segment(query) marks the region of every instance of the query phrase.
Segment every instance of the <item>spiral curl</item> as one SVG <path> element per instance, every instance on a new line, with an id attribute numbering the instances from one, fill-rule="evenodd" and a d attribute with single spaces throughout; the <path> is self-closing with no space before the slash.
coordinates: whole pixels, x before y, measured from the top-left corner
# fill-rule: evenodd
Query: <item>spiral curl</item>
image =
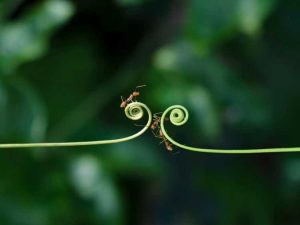
<path id="1" fill-rule="evenodd" d="M 186 123 L 188 119 L 189 115 L 189 114 L 186 108 L 180 105 L 175 105 L 166 109 L 163 113 L 161 118 L 160 123 L 161 130 L 166 139 L 176 146 L 183 149 L 198 152 L 211 153 L 232 154 L 243 154 L 264 153 L 271 153 L 292 152 L 300 152 L 300 148 L 298 147 L 286 148 L 276 148 L 256 149 L 234 150 L 212 149 L 208 149 L 192 147 L 181 144 L 177 142 L 172 138 L 169 136 L 165 129 L 165 124 L 164 126 L 166 116 L 170 113 L 170 117 L 169 118 L 171 123 L 176 126 L 180 126 Z"/>
<path id="2" fill-rule="evenodd" d="M 147 112 L 148 116 L 148 121 L 146 125 L 138 132 L 130 136 L 122 138 L 117 139 L 105 140 L 90 141 L 74 142 L 67 142 L 47 143 L 20 143 L 4 144 L 0 144 L 0 148 L 25 148 L 46 147 L 56 147 L 77 146 L 99 145 L 106 144 L 110 144 L 123 142 L 131 140 L 143 134 L 150 126 L 152 119 L 152 114 L 150 110 L 145 104 L 138 102 L 132 102 L 126 106 L 124 111 L 127 118 L 131 119 L 132 120 L 138 120 L 142 118 L 144 114 L 144 110 Z"/>
<path id="3" fill-rule="evenodd" d="M 126 117 L 132 120 L 139 120 L 143 117 L 144 113 L 141 103 L 137 102 L 133 102 L 129 104 L 125 107 L 125 113 Z"/>
<path id="4" fill-rule="evenodd" d="M 144 104 L 140 102 L 132 102 L 126 106 L 124 110 L 126 117 L 132 120 L 137 120 L 141 119 L 144 115 L 144 111 L 146 111 L 148 115 L 148 120 L 146 125 L 138 132 L 130 136 L 118 139 L 104 140 L 93 141 L 73 142 L 44 143 L 20 143 L 4 144 L 0 144 L 0 148 L 22 148 L 45 147 L 51 147 L 74 146 L 78 146 L 97 145 L 118 143 L 128 141 L 132 139 L 136 138 L 141 135 L 149 128 L 152 121 L 152 114 L 149 108 Z M 174 145 L 186 150 L 209 153 L 236 154 L 263 153 L 293 152 L 300 152 L 300 147 L 288 148 L 280 148 L 258 149 L 234 150 L 211 149 L 207 149 L 192 147 L 181 144 L 177 142 L 169 136 L 165 129 L 164 125 L 165 119 L 167 114 L 170 113 L 170 120 L 172 124 L 176 126 L 180 126 L 186 123 L 188 119 L 189 114 L 186 108 L 180 105 L 175 105 L 166 109 L 163 113 L 160 122 L 160 127 L 164 137 Z"/>
<path id="5" fill-rule="evenodd" d="M 169 107 L 166 111 L 170 111 L 171 109 L 170 116 L 170 120 L 173 125 L 180 126 L 186 123 L 188 119 L 189 115 L 187 109 L 185 107 L 178 105 L 173 106 Z"/>

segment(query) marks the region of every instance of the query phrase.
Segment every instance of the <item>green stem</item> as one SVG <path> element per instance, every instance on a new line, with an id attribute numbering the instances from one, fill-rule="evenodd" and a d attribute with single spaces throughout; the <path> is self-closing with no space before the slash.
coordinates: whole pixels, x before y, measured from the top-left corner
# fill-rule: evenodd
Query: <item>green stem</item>
<path id="1" fill-rule="evenodd" d="M 125 111 L 125 115 L 130 119 L 133 120 L 138 120 L 142 118 L 144 113 L 143 108 L 145 109 L 148 115 L 148 121 L 144 128 L 137 133 L 133 135 L 123 138 L 108 140 L 87 141 L 77 142 L 68 142 L 48 143 L 18 143 L 4 144 L 0 144 L 0 148 L 25 148 L 46 147 L 54 147 L 75 146 L 82 146 L 95 145 L 110 144 L 124 142 L 134 139 L 143 134 L 149 127 L 151 123 L 152 119 L 152 114 L 150 110 L 145 104 L 138 102 L 133 102 L 129 104 L 128 104 L 124 111 Z"/>
<path id="2" fill-rule="evenodd" d="M 186 108 L 180 105 L 175 105 L 166 109 L 162 115 L 160 125 L 162 132 L 167 139 L 174 145 L 183 149 L 193 151 L 207 153 L 211 153 L 232 154 L 244 154 L 265 153 L 270 153 L 291 152 L 300 152 L 300 147 L 282 148 L 272 148 L 256 149 L 234 150 L 212 149 L 200 148 L 192 147 L 181 144 L 177 142 L 169 136 L 165 129 L 164 123 L 166 115 L 170 112 L 170 116 L 169 118 L 172 124 L 178 126 L 182 125 L 187 122 L 189 114 Z"/>

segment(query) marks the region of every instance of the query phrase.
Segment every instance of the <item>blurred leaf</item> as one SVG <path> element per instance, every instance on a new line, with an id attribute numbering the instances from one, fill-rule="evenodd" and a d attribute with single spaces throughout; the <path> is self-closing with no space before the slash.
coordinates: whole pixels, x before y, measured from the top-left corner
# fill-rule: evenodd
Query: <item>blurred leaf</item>
<path id="1" fill-rule="evenodd" d="M 66 22 L 73 13 L 74 9 L 70 2 L 66 1 L 52 0 L 48 0 L 40 4 L 30 11 L 21 19 L 17 22 L 6 23 L 4 26 L 0 28 L 0 72 L 7 73 L 5 74 L 11 73 L 22 63 L 36 59 L 44 54 L 48 46 L 48 40 L 53 31 Z"/>
<path id="2" fill-rule="evenodd" d="M 104 162 L 110 170 L 117 174 L 121 174 L 122 175 L 139 177 L 143 178 L 152 177 L 156 177 L 156 178 L 160 176 L 160 171 L 164 170 L 165 166 L 159 157 L 158 153 L 154 152 L 152 147 L 143 143 L 144 142 L 136 141 L 134 142 L 122 143 L 122 145 L 117 145 L 112 148 L 108 151 L 106 153 L 104 157 Z"/>
<path id="3" fill-rule="evenodd" d="M 227 164 L 225 168 L 220 168 L 216 169 L 217 166 L 211 166 L 215 169 L 209 168 L 203 168 L 201 172 L 202 176 L 199 175 L 199 171 L 193 171 L 195 179 L 199 182 L 198 187 L 202 189 L 205 193 L 204 195 L 211 199 L 217 199 L 218 211 L 219 215 L 216 217 L 218 221 L 217 224 L 224 225 L 238 225 L 242 223 L 248 224 L 259 225 L 263 224 L 268 225 L 272 224 L 272 219 L 271 215 L 273 207 L 271 196 L 274 190 L 270 190 L 272 187 L 265 177 L 253 168 L 248 168 L 247 165 L 241 171 L 239 166 Z"/>
<path id="4" fill-rule="evenodd" d="M 46 127 L 46 119 L 44 110 L 43 105 L 37 95 L 34 91 L 30 85 L 20 78 L 13 77 L 8 79 L 4 79 L 0 81 L 0 135 L 1 139 L 7 141 L 11 142 L 24 141 L 31 141 L 33 142 L 40 141 L 43 139 Z"/>
<path id="5" fill-rule="evenodd" d="M 0 221 L 2 224 L 17 225 L 48 225 L 49 223 L 49 219 L 46 211 L 37 204 L 29 205 L 25 205 L 25 206 L 14 201 L 10 201 L 2 197 L 1 196 L 0 207 Z"/>
<path id="6" fill-rule="evenodd" d="M 93 202 L 97 216 L 102 224 L 113 225 L 121 224 L 121 219 L 122 215 L 121 204 L 117 188 L 112 179 L 108 171 L 103 168 L 100 160 L 92 156 L 85 155 L 75 159 L 71 165 L 71 179 L 80 196 L 85 199 Z"/>
<path id="7" fill-rule="evenodd" d="M 191 113 L 194 117 L 195 124 L 201 133 L 200 136 L 204 139 L 208 139 L 209 141 L 213 141 L 217 138 L 220 133 L 221 129 L 221 119 L 217 109 L 217 104 L 213 101 L 212 97 L 208 91 L 203 88 L 199 87 L 195 87 L 190 89 L 187 93 L 187 107 L 191 106 Z"/>
<path id="8" fill-rule="evenodd" d="M 2 25 L 4 14 L 4 5 L 3 1 L 1 2 L 0 3 L 0 27 L 1 29 Z"/>
<path id="9" fill-rule="evenodd" d="M 263 24 L 263 22 L 268 15 L 269 15 L 271 11 L 274 7 L 276 2 L 276 0 L 240 0 L 238 4 L 238 15 L 237 20 L 239 24 L 240 29 L 245 33 L 251 35 L 253 35 L 259 32 Z"/>
<path id="10" fill-rule="evenodd" d="M 14 12 L 14 10 L 25 0 L 12 0 L 14 1 L 8 0 L 2 0 L 0 3 L 0 22 L 1 20 L 1 16 L 4 19 L 8 17 L 10 14 Z"/>
<path id="11" fill-rule="evenodd" d="M 252 35 L 257 33 L 274 6 L 275 0 L 227 0 L 223 1 L 217 0 L 192 0 L 189 5 L 187 12 L 186 24 L 183 36 L 192 42 L 199 53 L 205 53 L 215 46 L 227 40 L 235 35 L 239 30 L 247 34 Z"/>
<path id="12" fill-rule="evenodd" d="M 228 0 L 224 1 L 214 0 L 192 0 L 190 3 L 186 14 L 187 16 L 184 36 L 188 38 L 195 45 L 196 49 L 200 52 L 204 52 L 208 50 L 212 45 L 227 38 L 228 36 L 232 36 L 234 34 L 235 24 L 235 16 L 236 0 Z"/>
<path id="13" fill-rule="evenodd" d="M 148 0 L 115 0 L 117 3 L 118 4 L 122 6 L 135 6 L 140 5 L 146 2 L 146 1 L 150 1 Z"/>
<path id="14" fill-rule="evenodd" d="M 282 192 L 286 198 L 287 197 L 290 200 L 295 199 L 300 193 L 299 187 L 300 183 L 300 158 L 295 157 L 291 157 L 281 161 L 282 177 L 283 181 L 281 186 Z"/>
<path id="15" fill-rule="evenodd" d="M 42 94 L 48 109 L 49 119 L 49 130 L 63 119 L 61 118 L 66 118 L 69 112 L 78 106 L 78 103 L 83 101 L 97 86 L 97 79 L 103 76 L 104 72 L 101 50 L 92 40 L 86 32 L 80 32 L 72 35 L 72 39 L 66 39 L 62 40 L 54 47 L 41 59 L 28 63 L 20 68 L 22 74 L 32 80 L 38 91 Z M 57 128 L 57 133 L 53 139 L 60 140 L 64 138 L 63 131 L 66 129 L 71 131 L 74 125 L 76 128 L 76 123 L 82 121 L 76 117 L 76 121 L 66 126 Z M 99 55 L 99 59 L 95 57 L 95 52 Z M 97 107 L 95 105 L 99 100 L 97 99 L 93 107 Z M 85 109 L 84 114 L 87 114 L 87 109 Z M 65 93 L 66 88 L 69 90 Z"/>
<path id="16" fill-rule="evenodd" d="M 155 55 L 153 63 L 156 70 L 153 75 L 157 77 L 152 82 L 156 83 L 158 79 L 161 80 L 152 94 L 154 102 L 159 102 L 163 105 L 168 105 L 171 101 L 174 104 L 183 104 L 190 108 L 192 114 L 191 118 L 196 118 L 193 122 L 195 130 L 200 133 L 204 140 L 214 141 L 220 132 L 223 125 L 229 125 L 238 129 L 251 128 L 255 130 L 266 130 L 271 121 L 270 113 L 270 109 L 263 92 L 261 88 L 257 86 L 253 86 L 243 79 L 243 75 L 236 71 L 232 67 L 228 66 L 219 58 L 213 55 L 204 57 L 199 55 L 188 42 L 181 41 L 161 48 Z M 263 141 L 263 134 L 261 137 Z"/>

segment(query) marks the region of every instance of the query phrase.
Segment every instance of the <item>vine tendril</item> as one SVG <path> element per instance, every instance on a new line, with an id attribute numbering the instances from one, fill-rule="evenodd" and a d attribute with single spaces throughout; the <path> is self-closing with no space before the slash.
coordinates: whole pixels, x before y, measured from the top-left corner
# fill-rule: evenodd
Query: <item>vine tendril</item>
<path id="1" fill-rule="evenodd" d="M 0 148 L 24 148 L 47 147 L 57 147 L 76 146 L 80 146 L 97 145 L 118 143 L 128 141 L 138 137 L 144 133 L 150 126 L 152 121 L 152 114 L 149 108 L 144 104 L 140 102 L 131 102 L 125 107 L 124 112 L 127 118 L 134 120 L 140 120 L 144 115 L 144 111 L 145 109 L 148 115 L 148 120 L 146 125 L 138 132 L 130 136 L 122 138 L 116 139 L 105 140 L 87 141 L 69 142 L 29 143 L 18 143 L 0 144 Z M 160 127 L 161 131 L 166 139 L 174 145 L 180 148 L 187 150 L 206 153 L 236 154 L 268 153 L 291 152 L 300 152 L 300 147 L 280 148 L 249 149 L 240 150 L 234 149 L 236 150 L 212 149 L 191 147 L 191 146 L 184 145 L 176 141 L 168 135 L 165 129 L 165 125 L 164 124 L 166 116 L 170 113 L 169 119 L 172 124 L 176 126 L 180 126 L 186 123 L 188 119 L 189 114 L 186 108 L 180 105 L 175 105 L 166 109 L 163 113 L 161 117 L 160 123 Z"/>
<path id="2" fill-rule="evenodd" d="M 67 142 L 47 143 L 20 143 L 4 144 L 0 144 L 0 148 L 25 148 L 46 147 L 55 147 L 76 146 L 82 146 L 95 145 L 110 144 L 123 142 L 131 140 L 143 134 L 149 127 L 151 123 L 152 119 L 152 114 L 149 108 L 144 104 L 140 102 L 133 102 L 128 104 L 124 110 L 125 112 L 126 117 L 132 120 L 138 120 L 142 118 L 144 114 L 144 110 L 142 109 L 145 109 L 148 115 L 148 120 L 146 125 L 138 132 L 137 133 L 127 137 L 117 139 L 107 140 L 88 141 L 76 142 Z"/>
<path id="3" fill-rule="evenodd" d="M 166 109 L 161 116 L 160 125 L 161 130 L 166 139 L 176 146 L 183 149 L 193 151 L 207 153 L 211 153 L 232 154 L 243 154 L 264 153 L 270 153 L 291 152 L 300 152 L 300 147 L 282 148 L 274 148 L 256 149 L 234 150 L 212 149 L 200 148 L 192 147 L 181 144 L 177 142 L 169 136 L 165 129 L 165 124 L 164 126 L 165 119 L 167 114 L 170 113 L 170 117 L 169 118 L 172 124 L 178 126 L 180 126 L 186 123 L 188 119 L 189 115 L 189 114 L 186 108 L 180 105 L 175 105 Z"/>

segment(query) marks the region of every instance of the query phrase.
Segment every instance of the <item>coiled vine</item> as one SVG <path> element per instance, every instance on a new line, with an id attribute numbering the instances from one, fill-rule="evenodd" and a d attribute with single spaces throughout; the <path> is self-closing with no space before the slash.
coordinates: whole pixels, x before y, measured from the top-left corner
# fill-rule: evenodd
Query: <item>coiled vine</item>
<path id="1" fill-rule="evenodd" d="M 132 102 L 126 106 L 124 110 L 126 117 L 130 119 L 135 121 L 141 119 L 144 115 L 144 110 L 147 112 L 148 116 L 148 120 L 145 126 L 138 132 L 130 136 L 122 138 L 117 139 L 105 140 L 87 141 L 71 142 L 67 142 L 47 143 L 20 143 L 4 144 L 0 144 L 0 148 L 24 148 L 45 147 L 57 147 L 78 146 L 99 145 L 107 144 L 111 144 L 129 141 L 140 136 L 141 135 L 147 130 L 151 123 L 152 119 L 152 114 L 149 108 L 144 104 L 140 102 Z"/>
<path id="2" fill-rule="evenodd" d="M 180 105 L 175 105 L 166 109 L 163 113 L 161 117 L 160 124 L 160 128 L 165 138 L 174 145 L 182 149 L 199 152 L 210 153 L 233 154 L 244 154 L 265 153 L 269 153 L 292 152 L 300 152 L 300 147 L 284 148 L 275 148 L 255 149 L 233 150 L 213 149 L 209 149 L 193 147 L 185 145 L 182 144 L 176 141 L 172 138 L 169 135 L 166 131 L 164 122 L 166 121 L 166 117 L 169 113 L 170 114 L 169 119 L 172 124 L 176 126 L 180 126 L 186 123 L 188 119 L 189 115 L 188 110 L 184 107 Z"/>
<path id="3" fill-rule="evenodd" d="M 180 126 L 184 124 L 188 121 L 189 115 L 188 110 L 184 107 L 180 105 L 173 105 L 165 110 L 162 114 L 158 121 L 157 128 L 159 132 L 159 136 L 166 144 L 167 150 L 173 151 L 171 144 L 180 148 L 191 151 L 207 153 L 235 154 L 243 154 L 266 153 L 293 152 L 300 152 L 300 147 L 282 148 L 249 149 L 242 150 L 238 150 L 210 149 L 193 147 L 182 144 L 174 140 L 168 133 L 165 128 L 165 121 L 169 121 L 176 126 Z M 148 116 L 148 120 L 145 126 L 138 132 L 130 136 L 116 139 L 90 141 L 68 142 L 44 143 L 20 143 L 0 144 L 0 148 L 23 148 L 46 147 L 56 147 L 79 146 L 98 145 L 119 143 L 131 140 L 138 137 L 144 133 L 154 122 L 152 124 L 152 114 L 149 108 L 144 104 L 140 102 L 134 101 L 126 105 L 124 110 L 126 117 L 132 120 L 140 120 L 144 115 L 145 110 Z"/>

